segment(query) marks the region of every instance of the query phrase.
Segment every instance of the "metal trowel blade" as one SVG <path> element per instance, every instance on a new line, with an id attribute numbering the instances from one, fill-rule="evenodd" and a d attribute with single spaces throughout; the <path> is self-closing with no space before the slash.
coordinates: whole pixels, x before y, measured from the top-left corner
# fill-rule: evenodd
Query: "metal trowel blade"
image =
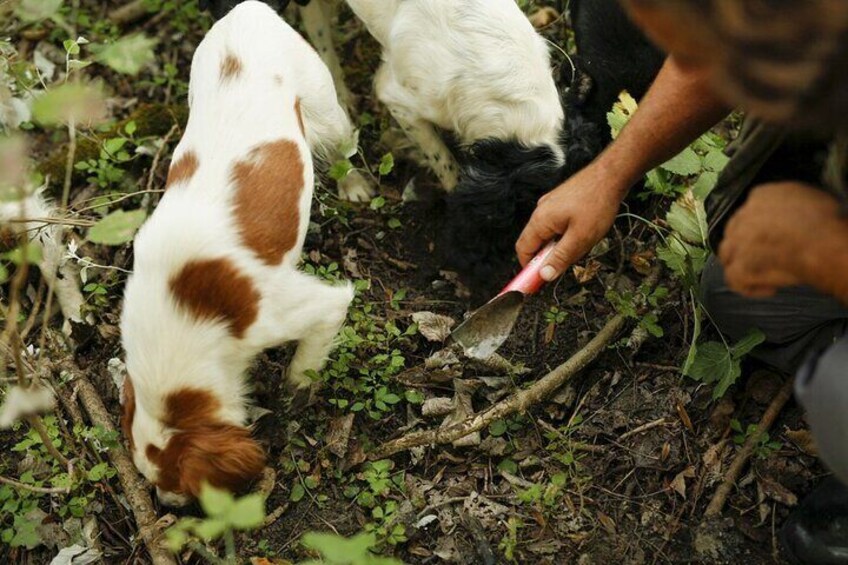
<path id="1" fill-rule="evenodd" d="M 508 338 L 521 311 L 525 296 L 521 291 L 510 291 L 502 294 L 493 299 L 477 310 L 451 333 L 452 340 L 461 346 L 468 357 L 480 360 L 488 359 Z"/>

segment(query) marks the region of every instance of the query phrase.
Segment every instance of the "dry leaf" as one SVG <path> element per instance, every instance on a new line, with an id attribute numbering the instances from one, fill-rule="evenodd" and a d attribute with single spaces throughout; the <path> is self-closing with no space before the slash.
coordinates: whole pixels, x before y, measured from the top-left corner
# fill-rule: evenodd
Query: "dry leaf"
<path id="1" fill-rule="evenodd" d="M 352 248 L 348 248 L 342 260 L 344 269 L 347 274 L 354 278 L 362 278 L 362 276 L 357 262 L 358 258 L 358 253 L 356 249 Z"/>
<path id="2" fill-rule="evenodd" d="M 597 511 L 597 517 L 602 526 L 606 529 L 609 534 L 614 535 L 616 534 L 616 525 L 612 518 L 600 511 Z"/>
<path id="3" fill-rule="evenodd" d="M 695 471 L 694 467 L 690 466 L 676 475 L 674 479 L 671 482 L 669 486 L 683 498 L 686 499 L 686 486 L 685 479 L 695 477 Z"/>
<path id="4" fill-rule="evenodd" d="M 329 451 L 340 458 L 344 458 L 347 453 L 350 435 L 355 415 L 352 413 L 343 416 L 335 418 L 330 421 L 329 428 L 326 437 L 326 444 Z"/>
<path id="5" fill-rule="evenodd" d="M 601 266 L 601 263 L 595 260 L 590 260 L 586 262 L 585 266 L 581 266 L 577 265 L 573 266 L 573 271 L 575 278 L 579 284 L 586 284 L 595 278 L 600 270 Z"/>
<path id="6" fill-rule="evenodd" d="M 798 501 L 797 496 L 781 484 L 769 478 L 760 478 L 758 483 L 765 495 L 775 501 L 786 506 L 793 507 L 797 505 Z"/>
<path id="7" fill-rule="evenodd" d="M 723 452 L 726 445 L 726 441 L 722 441 L 707 449 L 702 458 L 702 460 L 706 468 L 708 476 L 717 478 L 721 476 L 722 458 Z"/>
<path id="8" fill-rule="evenodd" d="M 452 318 L 426 311 L 413 313 L 412 319 L 418 326 L 419 333 L 425 337 L 428 341 L 442 343 L 449 337 L 455 322 Z"/>
<path id="9" fill-rule="evenodd" d="M 663 446 L 661 454 L 661 459 L 660 457 L 661 462 L 665 462 L 668 458 L 670 455 L 671 446 L 669 442 L 666 442 Z"/>
<path id="10" fill-rule="evenodd" d="M 678 402 L 676 406 L 678 414 L 685 427 L 693 434 L 695 433 L 693 425 L 691 419 L 682 403 Z"/>
<path id="11" fill-rule="evenodd" d="M 425 400 L 421 409 L 422 416 L 427 417 L 435 417 L 444 416 L 450 413 L 453 409 L 453 399 L 445 397 L 436 397 Z"/>
<path id="12" fill-rule="evenodd" d="M 552 7 L 547 6 L 540 9 L 528 16 L 530 23 L 537 29 L 543 28 L 548 26 L 555 22 L 559 17 L 557 10 Z"/>
<path id="13" fill-rule="evenodd" d="M 784 435 L 805 454 L 813 456 L 818 456 L 818 449 L 814 439 L 810 431 L 806 429 L 796 430 L 798 431 L 787 430 Z"/>
<path id="14" fill-rule="evenodd" d="M 650 249 L 645 251 L 638 252 L 631 255 L 630 260 L 631 265 L 634 270 L 641 275 L 646 276 L 650 274 L 655 256 L 654 252 Z"/>

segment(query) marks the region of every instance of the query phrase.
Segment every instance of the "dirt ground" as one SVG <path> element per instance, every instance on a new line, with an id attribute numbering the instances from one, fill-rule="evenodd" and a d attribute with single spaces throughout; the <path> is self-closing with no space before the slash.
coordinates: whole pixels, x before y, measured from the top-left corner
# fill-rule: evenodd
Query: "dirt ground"
<path id="1" fill-rule="evenodd" d="M 438 426 L 443 418 L 421 416 L 421 400 L 454 396 L 454 378 L 470 389 L 474 411 L 479 411 L 547 373 L 579 350 L 615 312 L 604 295 L 610 286 L 637 287 L 644 279 L 631 260 L 650 249 L 649 231 L 633 220 L 622 218 L 598 254 L 584 263 L 583 283 L 571 274 L 529 302 L 501 355 L 530 370 L 518 377 L 471 364 L 438 371 L 415 371 L 443 346 L 409 329 L 414 312 L 434 312 L 458 321 L 487 295 L 470 291 L 442 265 L 438 247 L 441 207 L 432 176 L 396 150 L 394 170 L 381 179 L 382 207 L 342 204 L 325 188 L 315 206 L 313 230 L 306 244 L 307 264 L 323 276 L 371 282 L 359 295 L 359 336 L 366 341 L 344 365 L 349 375 L 329 378 L 317 403 L 296 413 L 289 407 L 280 376 L 290 352 L 284 349 L 265 352 L 252 368 L 256 405 L 269 411 L 257 421 L 257 435 L 269 448 L 269 462 L 278 475 L 266 509 L 282 513 L 267 527 L 238 537 L 239 555 L 286 563 L 309 557 L 298 541 L 306 531 L 333 531 L 350 536 L 376 523 L 382 552 L 410 563 L 484 563 L 492 553 L 496 562 L 541 563 L 778 563 L 775 533 L 793 505 L 824 473 L 801 439 L 805 426 L 799 408 L 791 401 L 772 429 L 773 446 L 760 450 L 733 490 L 721 519 L 704 523 L 704 510 L 738 448 L 730 420 L 756 424 L 782 383 L 783 378 L 746 363 L 743 378 L 721 401 L 712 400 L 712 389 L 679 374 L 691 341 L 692 316 L 678 282 L 662 278 L 671 295 L 660 315 L 663 338 L 650 338 L 635 351 L 627 344 L 633 327 L 553 397 L 484 431 L 478 446 L 435 446 L 393 456 L 387 466 L 388 485 L 371 505 L 360 495 L 371 487 L 374 472 L 364 460 L 368 450 L 407 431 Z M 364 161 L 377 164 L 394 134 L 385 110 L 370 95 L 377 54 L 373 40 L 344 12 L 339 30 L 350 89 L 359 96 L 359 115 L 370 115 L 361 129 Z M 110 359 L 122 356 L 117 328 L 124 274 L 98 273 L 109 291 L 98 310 L 96 330 L 80 336 L 73 356 L 118 416 L 118 393 L 107 369 Z M 106 563 L 143 563 L 147 557 L 135 540 L 136 530 L 114 479 L 103 483 L 87 513 L 96 517 Z M 154 15 L 131 25 L 161 39 L 156 53 L 177 65 L 178 76 L 187 77 L 189 58 L 208 20 L 189 21 L 186 28 Z M 121 120 L 145 103 L 185 104 L 176 91 L 103 73 L 120 103 L 112 111 Z M 351 406 L 372 394 L 354 391 L 365 370 L 385 362 L 379 355 L 402 358 L 401 366 L 381 381 L 392 401 L 387 407 L 351 412 Z M 131 267 L 131 246 L 109 248 L 87 245 L 84 252 L 100 264 Z M 0 545 L 0 562 L 46 564 L 56 551 L 41 547 L 29 552 Z M 14 476 L 20 456 L 5 449 L 20 440 L 18 431 L 0 433 L 0 471 Z M 130 184 L 142 189 L 150 172 L 150 160 L 133 165 Z M 648 218 L 660 217 L 668 202 L 632 203 Z M 42 137 L 36 159 L 43 162 L 64 141 Z M 565 45 L 566 25 L 562 20 L 544 29 L 548 38 Z M 410 184 L 432 197 L 406 204 L 401 197 Z M 116 6 L 117 2 L 83 3 L 95 17 Z M 379 531 L 380 525 L 403 525 L 402 540 Z M 393 509 L 392 520 L 374 519 L 373 506 Z M 76 195 L 91 190 L 82 178 L 73 184 Z M 57 505 L 47 501 L 40 506 L 49 516 Z M 152 173 L 161 187 L 166 167 Z M 199 514 L 196 506 L 180 513 Z"/>

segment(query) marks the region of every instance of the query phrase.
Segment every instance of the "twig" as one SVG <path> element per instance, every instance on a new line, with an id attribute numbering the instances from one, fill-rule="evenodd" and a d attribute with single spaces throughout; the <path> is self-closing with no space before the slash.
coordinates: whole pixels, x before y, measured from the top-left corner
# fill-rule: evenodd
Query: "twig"
<path id="1" fill-rule="evenodd" d="M 450 443 L 485 428 L 492 422 L 518 412 L 523 412 L 545 399 L 600 355 L 624 327 L 627 319 L 621 315 L 616 315 L 610 319 L 595 337 L 581 350 L 564 363 L 540 379 L 529 388 L 519 391 L 480 413 L 464 421 L 447 427 L 415 432 L 383 444 L 368 455 L 371 460 L 381 459 L 408 449 L 425 445 Z"/>
<path id="2" fill-rule="evenodd" d="M 627 324 L 627 317 L 617 314 L 609 319 L 604 326 L 593 339 L 564 363 L 540 379 L 528 388 L 517 392 L 494 405 L 488 409 L 456 424 L 440 428 L 415 432 L 383 444 L 369 454 L 369 460 L 382 459 L 404 450 L 427 445 L 450 443 L 485 428 L 494 421 L 516 413 L 522 413 L 550 396 L 599 356 Z M 645 280 L 646 286 L 650 288 L 656 286 L 662 269 L 657 266 Z"/>
<path id="3" fill-rule="evenodd" d="M 0 476 L 0 483 L 9 485 L 15 488 L 21 489 L 37 493 L 46 494 L 66 494 L 70 493 L 70 487 L 39 487 L 19 482 L 3 476 Z"/>
<path id="4" fill-rule="evenodd" d="M 134 0 L 110 12 L 107 16 L 109 20 L 118 25 L 126 25 L 134 22 L 142 18 L 149 13 L 146 4 L 146 0 Z"/>
<path id="5" fill-rule="evenodd" d="M 159 536 L 154 527 L 157 522 L 157 517 L 149 494 L 125 448 L 119 444 L 107 452 L 117 472 L 119 480 L 134 515 L 140 534 L 151 557 L 152 562 L 156 565 L 176 565 L 176 560 L 159 542 Z M 94 386 L 75 368 L 72 372 L 78 376 L 75 380 L 78 384 L 79 396 L 93 424 L 101 427 L 108 433 L 117 433 L 108 412 Z"/>
<path id="6" fill-rule="evenodd" d="M 628 438 L 633 436 L 663 425 L 666 424 L 665 417 L 649 422 L 638 427 L 623 434 L 619 437 L 617 441 L 621 442 Z"/>
<path id="7" fill-rule="evenodd" d="M 705 512 L 705 518 L 718 516 L 723 509 L 727 499 L 743 469 L 763 436 L 771 427 L 783 408 L 791 397 L 793 388 L 793 379 L 790 378 L 785 382 L 768 407 L 757 426 L 756 432 L 750 435 L 728 469 L 722 483 L 717 489 Z"/>
<path id="8" fill-rule="evenodd" d="M 267 528 L 273 524 L 287 511 L 289 507 L 289 503 L 285 503 L 277 508 L 273 511 L 267 515 L 263 524 L 263 528 Z"/>

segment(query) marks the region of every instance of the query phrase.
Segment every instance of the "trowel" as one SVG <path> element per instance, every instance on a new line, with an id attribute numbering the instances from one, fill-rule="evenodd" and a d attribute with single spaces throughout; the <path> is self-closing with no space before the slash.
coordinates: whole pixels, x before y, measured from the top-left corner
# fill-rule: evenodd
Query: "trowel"
<path id="1" fill-rule="evenodd" d="M 544 261 L 554 248 L 557 242 L 550 242 L 526 265 L 514 279 L 508 283 L 498 295 L 473 313 L 451 333 L 452 340 L 461 346 L 468 357 L 480 360 L 488 359 L 508 338 L 521 311 L 526 298 L 537 293 L 546 284 L 540 274 Z"/>

